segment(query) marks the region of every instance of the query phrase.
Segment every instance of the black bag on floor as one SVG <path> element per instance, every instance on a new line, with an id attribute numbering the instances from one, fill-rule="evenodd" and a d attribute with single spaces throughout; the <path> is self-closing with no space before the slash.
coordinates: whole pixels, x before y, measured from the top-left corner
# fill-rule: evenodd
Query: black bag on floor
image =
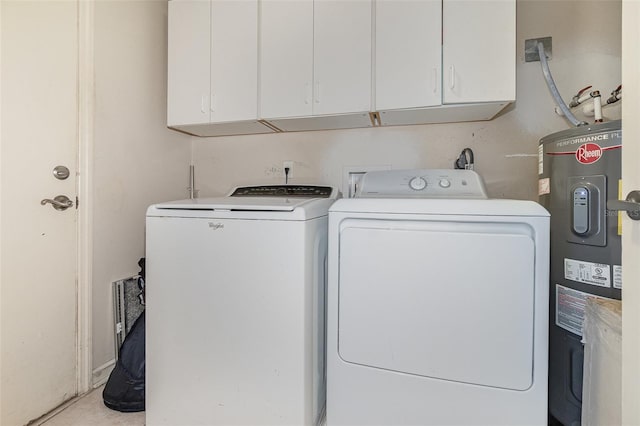
<path id="1" fill-rule="evenodd" d="M 119 356 L 114 369 L 110 375 L 102 394 L 104 403 L 108 408 L 122 412 L 136 412 L 145 410 L 145 312 L 143 311 L 134 323 L 126 337 L 119 351 Z"/>

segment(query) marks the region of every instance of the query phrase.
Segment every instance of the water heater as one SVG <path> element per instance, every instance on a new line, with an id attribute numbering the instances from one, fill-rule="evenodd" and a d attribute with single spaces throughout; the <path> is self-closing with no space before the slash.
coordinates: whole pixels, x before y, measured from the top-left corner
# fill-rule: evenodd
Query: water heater
<path id="1" fill-rule="evenodd" d="M 541 139 L 539 147 L 539 201 L 551 214 L 549 369 L 549 411 L 551 424 L 559 422 L 567 426 L 579 425 L 581 420 L 583 356 L 582 329 L 586 299 L 591 296 L 620 300 L 622 286 L 620 225 L 617 211 L 606 210 L 607 200 L 619 198 L 621 171 L 621 149 L 622 143 L 621 120 L 553 133 Z"/>

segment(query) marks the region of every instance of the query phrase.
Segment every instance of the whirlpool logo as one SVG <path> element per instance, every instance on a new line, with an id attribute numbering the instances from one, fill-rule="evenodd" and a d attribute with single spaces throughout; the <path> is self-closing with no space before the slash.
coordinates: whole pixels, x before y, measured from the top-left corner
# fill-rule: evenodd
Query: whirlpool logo
<path id="1" fill-rule="evenodd" d="M 209 222 L 208 224 L 210 229 L 216 231 L 214 230 L 224 229 L 224 224 L 219 222 Z"/>

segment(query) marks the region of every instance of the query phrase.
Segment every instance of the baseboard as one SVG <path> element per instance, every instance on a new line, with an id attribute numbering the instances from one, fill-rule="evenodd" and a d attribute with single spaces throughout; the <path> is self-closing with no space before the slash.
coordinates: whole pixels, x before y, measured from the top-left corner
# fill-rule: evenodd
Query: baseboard
<path id="1" fill-rule="evenodd" d="M 106 363 L 100 366 L 93 370 L 92 377 L 93 388 L 99 387 L 106 383 L 115 365 L 116 361 L 114 358 Z"/>

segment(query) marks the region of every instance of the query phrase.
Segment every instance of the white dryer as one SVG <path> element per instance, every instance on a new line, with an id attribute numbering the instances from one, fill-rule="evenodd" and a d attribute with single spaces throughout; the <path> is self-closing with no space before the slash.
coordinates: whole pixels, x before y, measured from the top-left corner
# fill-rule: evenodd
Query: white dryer
<path id="1" fill-rule="evenodd" d="M 482 180 L 471 170 L 404 170 L 366 173 L 356 198 L 338 200 L 329 211 L 329 250 L 327 372 L 327 425 L 547 425 L 547 355 L 549 231 L 549 213 L 535 202 L 487 199 Z"/>
<path id="2" fill-rule="evenodd" d="M 178 201 L 151 206 L 146 217 L 146 360 L 146 425 L 315 425 L 323 412 L 325 397 L 325 307 L 327 239 L 327 213 L 338 192 L 330 187 L 288 185 L 238 188 L 227 197 Z"/>

